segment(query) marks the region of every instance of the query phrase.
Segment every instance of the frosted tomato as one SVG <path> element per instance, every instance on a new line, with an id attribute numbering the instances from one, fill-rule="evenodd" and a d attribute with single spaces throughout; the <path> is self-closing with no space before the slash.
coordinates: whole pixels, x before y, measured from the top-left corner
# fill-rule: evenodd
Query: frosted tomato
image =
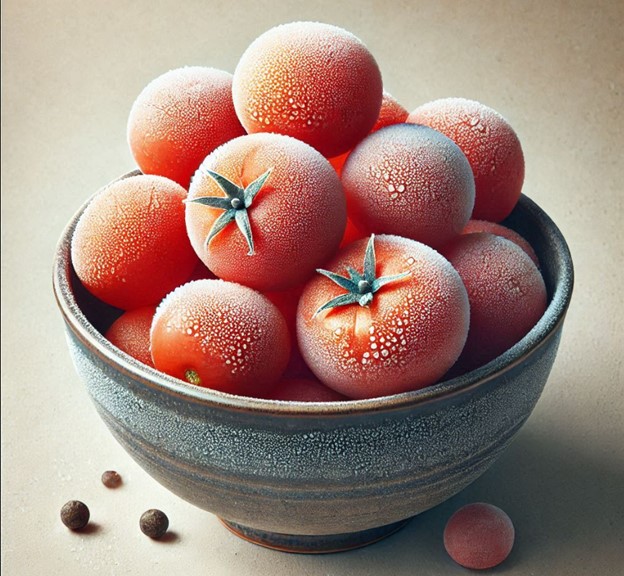
<path id="1" fill-rule="evenodd" d="M 230 73 L 210 67 L 191 66 L 172 70 L 156 78 L 145 87 L 134 102 L 129 116 L 127 129 L 129 146 L 138 165 L 144 173 L 155 174 L 167 177 L 188 188 L 192 176 L 205 157 L 222 143 L 245 133 L 235 112 L 231 93 L 232 77 Z"/>
<path id="2" fill-rule="evenodd" d="M 311 145 L 327 157 L 336 156 L 350 149 L 371 130 L 378 116 L 382 99 L 382 83 L 380 70 L 373 56 L 359 39 L 342 28 L 317 22 L 294 22 L 272 28 L 256 39 L 243 54 L 235 70 L 232 89 L 235 108 L 242 124 L 249 133 L 264 132 L 275 132 L 295 137 Z"/>
<path id="3" fill-rule="evenodd" d="M 460 98 L 444 98 L 421 105 L 410 114 L 407 121 L 429 126 L 451 138 L 461 149 L 467 157 L 474 174 L 476 193 L 472 218 L 498 222 L 510 214 L 520 196 L 524 180 L 525 166 L 522 148 L 518 136 L 506 119 L 493 109 L 477 101 Z"/>
<path id="4" fill-rule="evenodd" d="M 179 287 L 168 295 L 158 307 L 152 323 L 150 337 L 152 358 L 156 369 L 192 384 L 235 394 L 264 397 L 282 375 L 289 359 L 290 339 L 285 320 L 277 308 L 264 296 L 248 287 L 220 280 L 195 280 Z"/>
<path id="5" fill-rule="evenodd" d="M 526 335 L 542 316 L 547 306 L 547 294 L 543 278 L 535 264 L 524 250 L 508 239 L 488 233 L 474 233 L 459 236 L 449 247 L 444 248 L 444 254 L 459 273 L 466 287 L 470 303 L 470 328 L 465 346 L 454 370 L 455 374 L 470 370 L 489 362 L 515 344 Z"/>
<path id="6" fill-rule="evenodd" d="M 513 242 L 523 249 L 531 258 L 539 269 L 539 260 L 534 250 L 530 244 L 525 238 L 515 231 L 501 224 L 482 220 L 470 220 L 463 229 L 462 234 L 480 233 L 484 232 L 501 236 Z"/>
<path id="7" fill-rule="evenodd" d="M 93 198 L 79 219 L 72 238 L 72 261 L 77 275 L 87 290 L 104 302 L 125 310 L 156 304 L 169 292 L 188 279 L 198 260 L 186 235 L 184 201 L 188 193 L 183 187 L 169 179 L 160 176 L 140 175 L 119 180 L 106 187 Z"/>
<path id="8" fill-rule="evenodd" d="M 150 334 L 151 324 L 157 307 L 153 305 L 127 311 L 114 321 L 104 335 L 110 342 L 120 349 L 141 362 L 150 366 L 153 366 L 150 349 Z"/>
<path id="9" fill-rule="evenodd" d="M 457 145 L 452 140 L 428 127 L 402 123 L 385 127 L 369 135 L 357 145 L 348 157 L 340 173 L 348 204 L 348 215 L 358 229 L 367 234 L 374 233 L 397 234 L 438 248 L 460 233 L 470 217 L 474 202 L 474 180 L 468 161 Z"/>
<path id="10" fill-rule="evenodd" d="M 220 278 L 241 283 L 260 290 L 283 290 L 304 282 L 339 246 L 346 225 L 346 202 L 339 178 L 327 160 L 309 145 L 288 136 L 267 133 L 242 136 L 223 145 L 207 157 L 192 180 L 186 210 L 186 220 L 189 237 L 196 252 L 209 269 Z"/>
<path id="11" fill-rule="evenodd" d="M 297 328 L 300 350 L 312 371 L 325 384 L 343 395 L 354 399 L 383 396 L 418 389 L 434 383 L 453 365 L 462 350 L 468 330 L 469 306 L 466 291 L 457 272 L 440 254 L 422 243 L 396 236 L 382 235 L 354 242 L 342 249 L 323 271 L 306 285 L 298 306 Z"/>

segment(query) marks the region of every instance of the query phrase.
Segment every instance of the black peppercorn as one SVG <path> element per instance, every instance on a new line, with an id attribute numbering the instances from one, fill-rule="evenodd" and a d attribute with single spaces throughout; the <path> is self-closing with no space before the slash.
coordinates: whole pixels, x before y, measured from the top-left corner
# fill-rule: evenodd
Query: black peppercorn
<path id="1" fill-rule="evenodd" d="M 156 539 L 161 538 L 167 531 L 169 524 L 168 518 L 162 511 L 155 509 L 150 509 L 143 513 L 140 519 L 140 528 L 142 532 L 151 538 Z"/>
<path id="2" fill-rule="evenodd" d="M 117 488 L 121 484 L 122 480 L 121 476 L 115 471 L 110 470 L 106 471 L 102 474 L 101 480 L 104 485 L 109 488 Z"/>
<path id="3" fill-rule="evenodd" d="M 79 530 L 85 527 L 89 523 L 90 513 L 88 507 L 83 502 L 76 500 L 70 500 L 62 506 L 60 515 L 63 524 L 72 530 Z"/>

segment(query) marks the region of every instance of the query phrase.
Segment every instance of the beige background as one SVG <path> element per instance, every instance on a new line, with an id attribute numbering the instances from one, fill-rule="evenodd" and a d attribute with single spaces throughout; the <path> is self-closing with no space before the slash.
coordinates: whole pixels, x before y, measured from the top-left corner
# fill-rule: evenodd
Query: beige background
<path id="1" fill-rule="evenodd" d="M 624 2 L 380 1 L 133 1 L 7 0 L 2 3 L 2 573 L 8 575 L 88 574 L 293 575 L 463 574 L 443 551 L 441 535 L 446 518 L 463 503 L 483 499 L 505 508 L 515 522 L 518 540 L 508 562 L 492 572 L 513 575 L 617 575 L 624 569 L 624 477 L 623 266 Z M 409 109 L 436 97 L 465 96 L 488 104 L 507 116 L 522 140 L 527 163 L 525 191 L 553 217 L 569 241 L 576 267 L 576 288 L 555 367 L 539 405 L 511 447 L 484 476 L 455 498 L 413 520 L 403 531 L 373 546 L 347 553 L 315 557 L 289 555 L 259 548 L 235 538 L 212 516 L 170 495 L 128 458 L 99 419 L 71 365 L 51 287 L 51 265 L 56 240 L 73 212 L 95 189 L 134 167 L 125 140 L 126 119 L 133 100 L 148 81 L 172 68 L 195 63 L 233 71 L 239 56 L 255 37 L 277 23 L 311 18 L 344 26 L 365 41 L 380 63 L 386 88 Z M 91 507 L 93 524 L 89 533 L 73 534 L 57 519 L 61 505 L 70 498 L 81 498 Z M 138 517 L 148 507 L 159 507 L 169 514 L 173 536 L 166 542 L 152 542 L 138 531 Z M 116 491 L 105 490 L 98 477 L 110 467 L 122 473 L 126 484 Z"/>

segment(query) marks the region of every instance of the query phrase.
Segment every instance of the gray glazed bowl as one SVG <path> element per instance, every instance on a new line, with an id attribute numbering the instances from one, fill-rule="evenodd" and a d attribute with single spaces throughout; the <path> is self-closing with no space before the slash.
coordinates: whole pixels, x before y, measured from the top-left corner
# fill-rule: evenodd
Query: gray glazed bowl
<path id="1" fill-rule="evenodd" d="M 53 277 L 55 295 L 66 325 L 67 340 L 72 359 L 102 419 L 122 446 L 150 475 L 176 495 L 218 516 L 229 529 L 254 543 L 295 552 L 329 552 L 365 545 L 392 533 L 414 516 L 453 496 L 481 475 L 505 449 L 531 413 L 540 396 L 554 362 L 573 285 L 573 268 L 568 246 L 554 222 L 533 202 L 524 195 L 506 223 L 526 237 L 539 255 L 550 301 L 545 315 L 522 341 L 487 365 L 462 376 L 414 392 L 368 400 L 325 403 L 297 403 L 246 398 L 195 387 L 151 369 L 118 350 L 101 335 L 117 312 L 93 299 L 79 284 L 71 264 L 70 240 L 77 221 L 88 201 L 69 222 L 61 237 L 55 257 Z"/>

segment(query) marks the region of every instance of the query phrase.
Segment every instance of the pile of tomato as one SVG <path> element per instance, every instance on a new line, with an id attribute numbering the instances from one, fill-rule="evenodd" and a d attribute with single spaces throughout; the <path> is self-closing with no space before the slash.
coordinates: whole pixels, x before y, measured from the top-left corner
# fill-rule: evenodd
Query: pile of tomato
<path id="1" fill-rule="evenodd" d="M 167 72 L 147 85 L 133 104 L 128 120 L 128 142 L 141 174 L 116 180 L 93 198 L 79 220 L 72 241 L 72 261 L 79 280 L 94 296 L 123 312 L 105 334 L 111 342 L 140 361 L 191 384 L 235 394 L 286 400 L 323 401 L 377 397 L 418 389 L 487 363 L 521 339 L 540 318 L 546 308 L 546 292 L 535 253 L 525 240 L 501 224 L 518 202 L 524 178 L 524 158 L 517 134 L 500 114 L 479 102 L 458 98 L 436 99 L 409 112 L 383 89 L 381 73 L 373 55 L 359 39 L 336 25 L 298 21 L 276 27 L 259 36 L 243 54 L 233 75 L 210 67 L 185 67 Z"/>

